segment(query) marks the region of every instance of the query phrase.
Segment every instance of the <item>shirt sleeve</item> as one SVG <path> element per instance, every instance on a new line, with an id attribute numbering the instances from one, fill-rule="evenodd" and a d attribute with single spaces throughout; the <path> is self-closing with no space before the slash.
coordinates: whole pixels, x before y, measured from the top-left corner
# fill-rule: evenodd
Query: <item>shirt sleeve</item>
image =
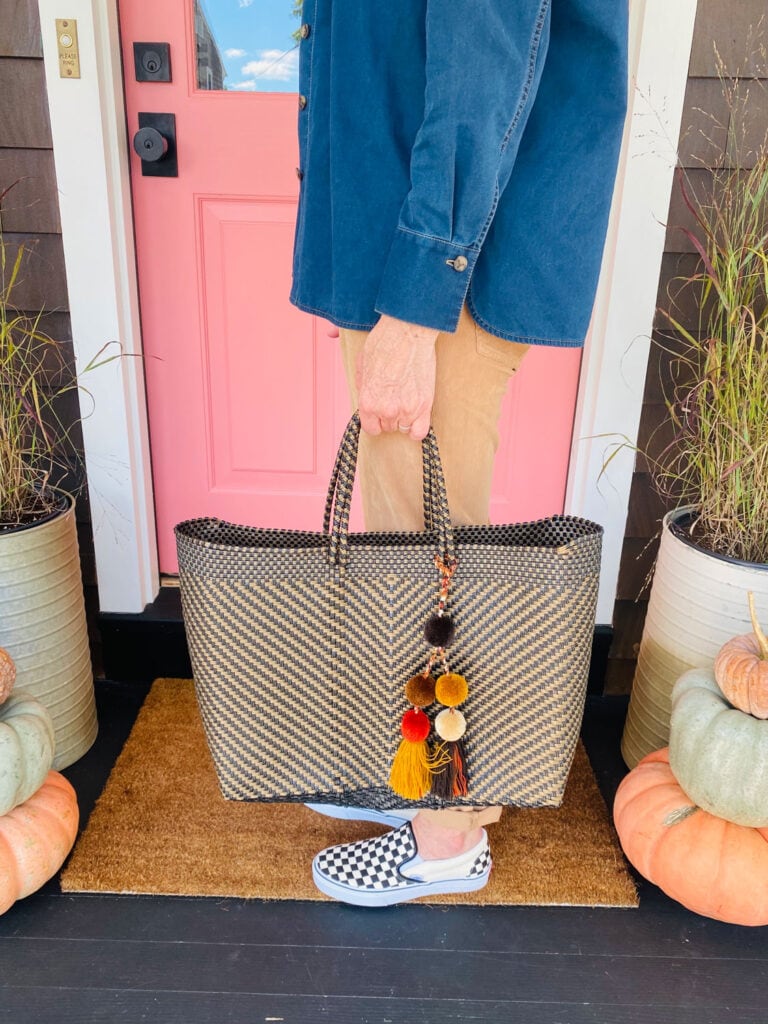
<path id="1" fill-rule="evenodd" d="M 410 189 L 404 201 L 385 265 L 375 305 L 376 312 L 449 332 L 455 332 L 476 261 L 509 173 L 538 82 L 538 55 L 548 27 L 549 0 L 426 0 L 426 72 L 424 116 L 412 146 L 410 162 Z"/>

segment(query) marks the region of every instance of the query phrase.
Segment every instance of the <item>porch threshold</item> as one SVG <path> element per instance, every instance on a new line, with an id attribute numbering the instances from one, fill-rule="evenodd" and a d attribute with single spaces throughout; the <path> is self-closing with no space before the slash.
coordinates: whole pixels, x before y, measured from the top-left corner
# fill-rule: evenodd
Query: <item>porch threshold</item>
<path id="1" fill-rule="evenodd" d="M 105 678 L 120 682 L 147 682 L 159 677 L 192 678 L 192 672 L 182 615 L 180 592 L 176 587 L 163 586 L 155 600 L 146 606 L 143 612 L 135 614 L 119 613 L 99 613 L 98 624 L 102 640 L 102 658 Z"/>

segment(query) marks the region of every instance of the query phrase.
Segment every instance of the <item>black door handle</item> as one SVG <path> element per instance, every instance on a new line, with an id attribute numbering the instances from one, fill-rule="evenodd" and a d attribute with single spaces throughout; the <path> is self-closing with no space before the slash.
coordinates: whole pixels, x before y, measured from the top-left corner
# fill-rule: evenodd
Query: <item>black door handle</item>
<path id="1" fill-rule="evenodd" d="M 176 136 L 175 115 L 171 113 L 158 113 L 140 112 L 138 115 L 139 129 L 133 137 L 133 147 L 141 160 L 142 176 L 178 177 L 178 167 L 176 149 Z"/>
<path id="2" fill-rule="evenodd" d="M 144 127 L 137 131 L 133 139 L 133 146 L 142 161 L 153 162 L 163 159 L 166 155 L 168 150 L 168 139 L 155 128 L 151 127 Z"/>

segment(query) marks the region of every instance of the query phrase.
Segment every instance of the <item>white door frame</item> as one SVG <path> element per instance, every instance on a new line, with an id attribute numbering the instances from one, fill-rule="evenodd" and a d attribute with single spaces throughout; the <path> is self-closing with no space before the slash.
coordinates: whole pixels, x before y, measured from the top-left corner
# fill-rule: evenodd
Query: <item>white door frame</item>
<path id="1" fill-rule="evenodd" d="M 116 0 L 38 0 L 75 358 L 82 385 L 94 398 L 83 400 L 83 432 L 95 550 L 100 609 L 105 612 L 141 612 L 160 590 L 140 326 L 123 87 Z M 59 73 L 55 19 L 76 19 L 80 54 L 80 79 L 61 79 Z M 125 356 L 86 375 L 81 372 L 107 342 L 118 343 Z"/>
<path id="2" fill-rule="evenodd" d="M 565 502 L 566 511 L 605 525 L 597 616 L 597 623 L 612 623 L 635 458 L 632 449 L 626 448 L 603 470 L 613 444 L 625 437 L 634 444 L 638 435 L 669 204 L 674 174 L 697 4 L 697 0 L 632 0 L 629 110 L 598 292 L 582 363 Z"/>
<path id="3" fill-rule="evenodd" d="M 158 595 L 159 578 L 131 204 L 128 146 L 116 0 L 38 0 L 76 363 L 80 373 L 106 342 L 119 342 L 125 356 L 82 378 L 93 399 L 93 411 L 83 423 L 100 605 L 102 612 L 139 612 Z M 617 188 L 593 324 L 583 361 L 566 501 L 567 511 L 599 520 L 606 528 L 598 623 L 611 621 L 631 481 L 632 459 L 614 462 L 609 482 L 598 482 L 605 441 L 581 439 L 609 432 L 636 438 L 674 162 L 674 147 L 648 146 L 650 110 L 644 97 L 652 97 L 653 114 L 677 143 L 697 0 L 631 0 L 633 33 L 631 107 Z M 55 19 L 76 19 L 80 51 L 81 78 L 59 78 Z"/>

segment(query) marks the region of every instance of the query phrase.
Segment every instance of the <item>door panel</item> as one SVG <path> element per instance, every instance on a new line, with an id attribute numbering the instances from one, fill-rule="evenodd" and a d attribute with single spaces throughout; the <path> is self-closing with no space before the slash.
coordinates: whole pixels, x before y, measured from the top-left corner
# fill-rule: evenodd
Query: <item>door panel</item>
<path id="1" fill-rule="evenodd" d="M 315 340 L 308 343 L 300 316 L 295 330 L 287 330 L 283 312 L 274 302 L 274 296 L 284 294 L 286 266 L 290 266 L 294 225 L 294 205 L 264 202 L 249 203 L 226 200 L 202 200 L 200 206 L 202 224 L 201 293 L 203 297 L 202 327 L 206 346 L 205 372 L 208 384 L 211 455 L 211 485 L 218 493 L 243 487 L 253 493 L 260 486 L 260 473 L 315 473 L 314 426 L 317 416 L 315 397 L 317 389 Z M 292 395 L 295 407 L 290 430 L 282 429 L 286 395 Z"/>
<path id="2" fill-rule="evenodd" d="M 328 479 L 338 442 L 350 412 L 337 341 L 328 337 L 329 323 L 293 308 L 288 302 L 297 199 L 297 45 L 291 35 L 300 24 L 291 14 L 291 0 L 266 0 L 243 6 L 232 0 L 121 0 L 120 10 L 129 132 L 137 131 L 139 112 L 173 113 L 176 117 L 178 177 L 144 177 L 138 155 L 132 151 L 132 189 L 161 571 L 177 571 L 173 527 L 181 519 L 208 514 L 248 524 L 320 529 Z M 530 518 L 562 511 L 580 362 L 579 352 L 541 349 L 530 351 L 506 398 L 492 504 L 494 522 Z M 132 43 L 161 40 L 170 44 L 172 82 L 136 82 Z M 362 528 L 358 504 L 353 509 L 352 528 Z"/>

